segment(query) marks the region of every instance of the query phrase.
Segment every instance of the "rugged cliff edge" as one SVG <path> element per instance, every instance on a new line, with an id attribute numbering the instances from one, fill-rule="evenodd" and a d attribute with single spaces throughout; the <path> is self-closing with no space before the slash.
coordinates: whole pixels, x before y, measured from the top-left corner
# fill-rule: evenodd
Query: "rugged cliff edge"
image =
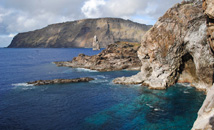
<path id="1" fill-rule="evenodd" d="M 125 69 L 132 70 L 140 70 L 141 64 L 141 63 L 138 57 L 137 56 L 137 50 L 139 49 L 140 45 L 139 43 L 119 42 L 117 42 L 117 43 L 109 45 L 107 48 L 97 55 L 92 56 L 88 56 L 83 54 L 81 54 L 77 57 L 75 57 L 72 61 L 62 62 L 53 62 L 58 66 L 63 66 L 77 68 L 85 68 L 100 71 L 112 71 Z"/>
<path id="2" fill-rule="evenodd" d="M 138 56 L 142 63 L 141 72 L 136 75 L 132 77 L 124 77 L 115 79 L 114 82 L 120 84 L 143 84 L 148 86 L 153 89 L 165 89 L 170 86 L 178 82 L 190 82 L 194 86 L 200 89 L 206 90 L 207 88 L 212 86 L 213 80 L 213 73 L 214 58 L 209 45 L 207 42 L 206 31 L 207 30 L 206 23 L 206 18 L 203 12 L 202 7 L 202 2 L 197 0 L 194 2 L 187 2 L 183 1 L 181 4 L 177 4 L 166 12 L 164 16 L 160 17 L 156 24 L 145 34 L 142 40 L 140 49 L 138 51 Z"/>
<path id="3" fill-rule="evenodd" d="M 209 89 L 207 91 L 207 96 L 203 104 L 198 113 L 198 117 L 193 126 L 192 130 L 213 130 L 214 128 L 214 85 Z M 207 19 L 207 41 L 209 44 L 211 48 L 212 52 L 213 52 L 214 48 L 214 1 L 212 0 L 203 0 L 203 8 L 205 15 Z"/>
<path id="4" fill-rule="evenodd" d="M 140 42 L 142 37 L 152 26 L 143 24 L 136 23 L 129 20 L 125 20 L 117 18 L 100 18 L 98 19 L 87 19 L 70 22 L 56 24 L 50 25 L 44 28 L 30 32 L 20 33 L 14 37 L 11 43 L 8 47 L 11 48 L 62 48 L 81 47 L 92 48 L 93 38 L 96 35 L 99 40 L 100 38 L 100 47 L 107 47 L 107 45 L 111 44 L 117 41 Z"/>
<path id="5" fill-rule="evenodd" d="M 203 0 L 203 10 L 202 7 L 202 0 L 192 0 L 188 1 L 184 1 L 180 4 L 177 4 L 166 12 L 148 32 L 144 36 L 142 40 L 140 49 L 138 51 L 138 56 L 142 63 L 141 72 L 131 77 L 124 77 L 115 79 L 113 83 L 124 84 L 142 84 L 147 86 L 152 89 L 165 89 L 170 86 L 178 82 L 190 82 L 194 86 L 199 89 L 207 91 L 207 96 L 201 108 L 198 113 L 198 117 L 194 124 L 192 130 L 214 130 L 214 87 L 213 83 L 214 65 L 214 57 L 213 53 L 214 47 L 214 35 L 213 31 L 214 11 L 214 0 Z"/>

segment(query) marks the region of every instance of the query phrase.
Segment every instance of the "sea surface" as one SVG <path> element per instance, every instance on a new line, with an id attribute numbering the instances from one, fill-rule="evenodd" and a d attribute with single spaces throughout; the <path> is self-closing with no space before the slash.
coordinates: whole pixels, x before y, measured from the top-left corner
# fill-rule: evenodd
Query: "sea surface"
<path id="1" fill-rule="evenodd" d="M 2 48 L 0 51 L 0 130 L 87 130 L 190 130 L 197 116 L 197 112 L 201 106 L 205 97 L 204 93 L 198 91 L 187 84 L 177 84 L 165 90 L 150 90 L 145 87 L 137 85 L 116 85 L 111 82 L 116 77 L 135 75 L 138 71 L 130 71 L 100 72 L 83 69 L 77 69 L 65 67 L 57 67 L 51 62 L 56 61 L 67 61 L 81 53 L 89 55 L 94 55 L 100 52 L 89 49 L 80 49 L 76 48 L 70 49 L 6 49 Z M 92 77 L 97 79 L 88 83 L 81 83 L 61 84 L 41 86 L 30 86 L 25 83 L 29 81 L 62 78 L 77 78 L 79 77 Z"/>

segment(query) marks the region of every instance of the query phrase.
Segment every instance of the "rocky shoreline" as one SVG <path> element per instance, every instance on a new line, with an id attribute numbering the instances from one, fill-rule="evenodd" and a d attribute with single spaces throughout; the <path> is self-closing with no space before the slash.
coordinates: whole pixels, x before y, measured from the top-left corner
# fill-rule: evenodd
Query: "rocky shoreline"
<path id="1" fill-rule="evenodd" d="M 28 84 L 36 86 L 46 85 L 53 84 L 60 84 L 73 83 L 84 82 L 88 82 L 94 80 L 94 78 L 87 77 L 83 77 L 83 78 L 68 79 L 61 79 L 47 80 L 39 80 L 31 82 L 27 82 L 27 84 Z"/>
<path id="2" fill-rule="evenodd" d="M 214 35 L 213 30 L 214 24 L 214 9 L 213 11 L 214 4 L 214 0 L 190 0 L 185 0 L 181 3 L 176 5 L 168 10 L 157 22 L 144 36 L 142 40 L 140 49 L 138 51 L 138 56 L 142 63 L 141 72 L 131 77 L 126 77 L 116 78 L 113 82 L 117 84 L 141 84 L 147 86 L 151 89 L 166 89 L 172 85 L 178 82 L 189 82 L 193 86 L 200 90 L 207 91 L 207 96 L 201 108 L 198 113 L 198 117 L 193 126 L 192 130 L 214 130 L 214 87 L 213 83 L 214 67 L 214 48 Z"/>
<path id="3" fill-rule="evenodd" d="M 129 70 L 140 70 L 141 65 L 142 65 L 137 55 L 137 50 L 139 49 L 140 45 L 139 43 L 121 42 L 117 42 L 117 43 L 109 45 L 107 48 L 100 53 L 96 55 L 92 56 L 88 56 L 84 54 L 79 54 L 79 56 L 72 59 L 74 60 L 70 61 L 66 61 L 58 62 L 54 62 L 58 67 L 62 66 L 76 68 L 83 68 L 100 71 L 114 71 L 126 69 Z"/>
<path id="4" fill-rule="evenodd" d="M 214 61 L 214 57 L 207 42 L 206 22 L 206 18 L 203 12 L 202 7 L 202 2 L 197 0 L 193 1 L 194 2 L 187 1 L 177 4 L 168 10 L 144 36 L 142 40 L 140 49 L 138 51 L 138 55 L 142 63 L 141 72 L 134 76 L 130 77 L 124 77 L 115 79 L 113 83 L 120 84 L 142 84 L 147 86 L 152 89 L 165 89 L 178 82 L 189 82 L 198 89 L 207 91 L 205 90 L 212 86 L 213 81 L 214 67 L 213 69 Z"/>
<path id="5" fill-rule="evenodd" d="M 141 44 L 121 42 L 109 45 L 107 48 L 97 55 L 93 56 L 89 56 L 82 54 L 70 61 L 62 62 L 53 62 L 58 66 L 63 66 L 77 68 L 85 68 L 100 71 L 113 71 L 125 69 L 132 70 L 141 70 L 138 74 L 131 77 L 122 77 L 114 79 L 114 84 L 140 84 L 147 86 L 151 89 L 166 89 L 174 84 L 178 82 L 187 82 L 198 89 L 207 92 L 207 96 L 201 108 L 198 113 L 198 117 L 194 124 L 192 130 L 210 130 L 214 129 L 214 87 L 213 83 L 214 67 L 214 32 L 214 9 L 213 11 L 214 3 L 212 0 L 189 0 L 181 2 L 183 3 L 177 4 L 169 9 L 143 37 Z"/>

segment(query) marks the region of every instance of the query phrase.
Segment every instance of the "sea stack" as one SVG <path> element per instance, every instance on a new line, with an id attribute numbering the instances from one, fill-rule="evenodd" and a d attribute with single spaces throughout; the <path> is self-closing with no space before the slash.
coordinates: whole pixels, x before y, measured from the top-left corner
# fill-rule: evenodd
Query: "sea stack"
<path id="1" fill-rule="evenodd" d="M 93 50 L 100 50 L 100 47 L 98 39 L 96 35 L 95 35 L 93 39 Z"/>

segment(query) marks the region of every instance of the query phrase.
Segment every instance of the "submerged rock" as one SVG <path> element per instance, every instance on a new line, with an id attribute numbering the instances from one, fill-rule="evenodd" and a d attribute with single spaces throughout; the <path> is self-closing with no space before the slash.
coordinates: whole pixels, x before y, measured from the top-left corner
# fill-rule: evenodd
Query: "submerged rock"
<path id="1" fill-rule="evenodd" d="M 31 82 L 27 82 L 28 84 L 32 84 L 36 86 L 46 85 L 53 84 L 58 84 L 73 83 L 84 82 L 88 82 L 95 79 L 89 77 L 85 77 L 83 78 L 69 79 L 61 79 L 47 80 L 39 80 Z"/>
<path id="2" fill-rule="evenodd" d="M 109 45 L 107 48 L 97 55 L 92 56 L 88 56 L 84 54 L 81 54 L 77 57 L 73 58 L 73 60 L 72 61 L 62 62 L 53 62 L 58 66 L 63 66 L 77 68 L 83 68 L 100 71 L 111 71 L 127 69 L 130 70 L 140 70 L 141 63 L 138 57 L 137 56 L 137 50 L 139 49 L 140 45 L 139 43 L 119 42 L 117 42 L 117 43 Z"/>
<path id="3" fill-rule="evenodd" d="M 198 0 L 193 1 L 189 1 L 180 3 L 182 4 L 177 4 L 166 12 L 148 32 L 144 36 L 142 40 L 140 49 L 138 51 L 138 56 L 142 63 L 141 72 L 134 76 L 130 77 L 124 77 L 115 79 L 113 83 L 122 84 L 142 84 L 148 86 L 152 89 L 165 89 L 170 86 L 178 82 L 190 82 L 191 84 L 199 89 L 205 90 L 209 87 L 211 87 L 213 82 L 214 67 L 214 58 L 212 53 L 209 48 L 211 47 L 207 44 L 206 29 L 207 31 L 206 22 L 206 18 L 203 12 L 202 7 L 202 2 Z"/>

